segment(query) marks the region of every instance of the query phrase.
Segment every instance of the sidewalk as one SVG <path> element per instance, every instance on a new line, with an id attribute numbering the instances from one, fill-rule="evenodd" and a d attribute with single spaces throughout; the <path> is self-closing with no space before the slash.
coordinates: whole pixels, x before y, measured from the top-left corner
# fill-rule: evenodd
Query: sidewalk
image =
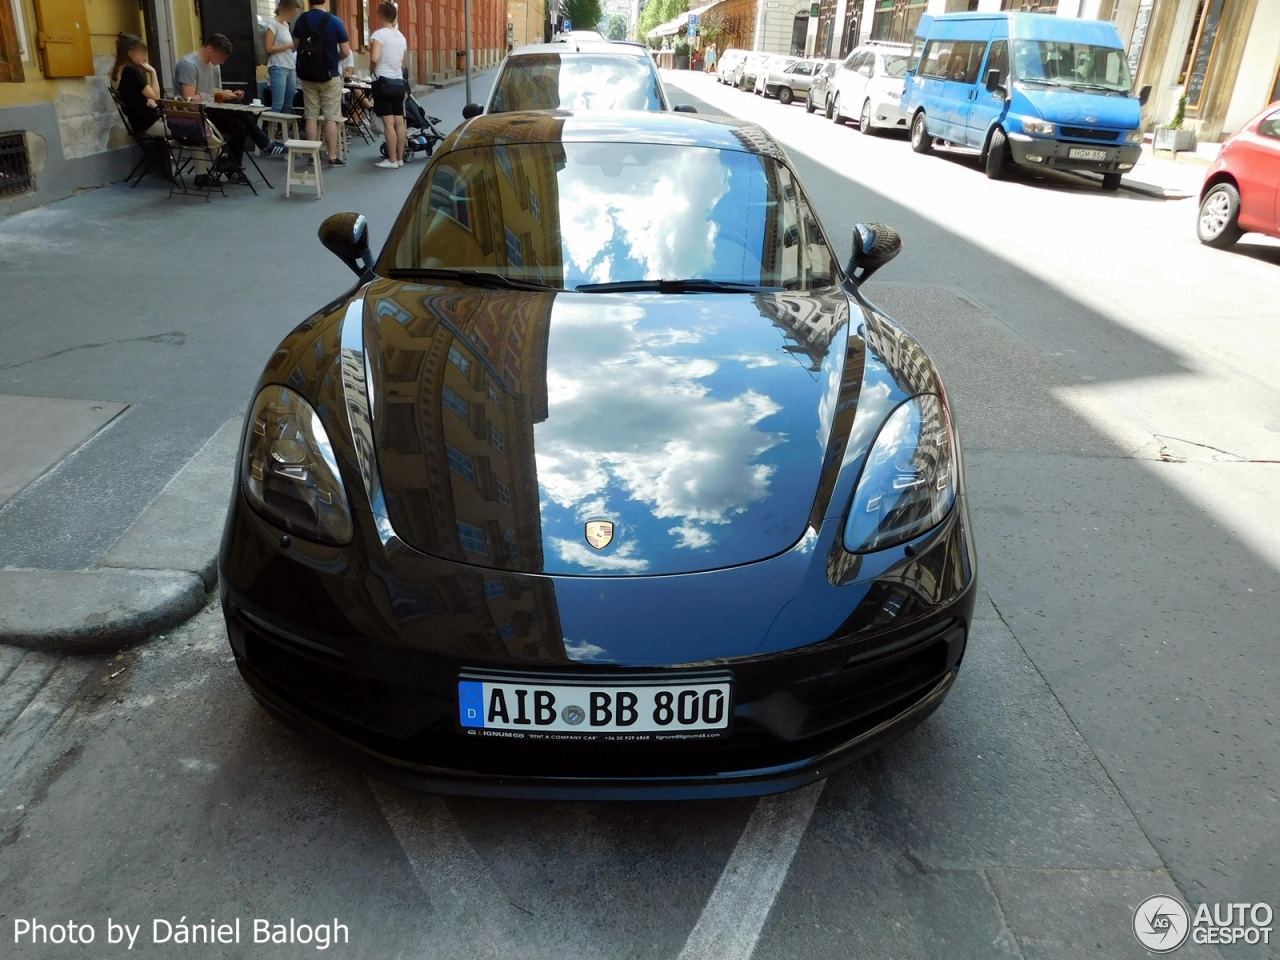
<path id="1" fill-rule="evenodd" d="M 1175 155 L 1165 151 L 1154 152 L 1150 143 L 1144 143 L 1142 156 L 1133 169 L 1123 176 L 1122 187 L 1131 191 L 1163 199 L 1179 199 L 1198 196 L 1207 170 L 1216 158 L 1221 145 L 1217 143 L 1200 143 L 1196 152 L 1182 152 Z"/>
<path id="2" fill-rule="evenodd" d="M 375 251 L 417 179 L 415 170 L 388 173 L 375 167 L 379 144 L 354 141 L 349 167 L 326 170 L 324 198 L 285 197 L 282 184 L 257 196 L 235 191 L 210 203 L 174 197 L 156 180 L 135 188 L 118 184 L 0 219 L 0 485 L 0 714 L 29 697 L 64 655 L 80 655 L 87 660 L 147 640 L 189 619 L 209 601 L 225 513 L 234 485 L 245 404 L 272 350 L 289 329 L 350 285 L 354 277 L 317 242 L 315 230 L 327 214 L 352 209 L 368 214 Z M 422 88 L 423 104 L 447 134 L 461 119 L 463 77 L 446 89 Z M 473 74 L 473 96 L 486 97 L 494 74 Z M 262 162 L 269 177 L 279 178 L 284 166 Z"/>

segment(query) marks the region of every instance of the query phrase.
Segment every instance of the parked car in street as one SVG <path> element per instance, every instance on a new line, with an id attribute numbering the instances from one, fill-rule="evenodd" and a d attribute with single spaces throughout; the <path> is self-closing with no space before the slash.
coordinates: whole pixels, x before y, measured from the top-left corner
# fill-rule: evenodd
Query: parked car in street
<path id="1" fill-rule="evenodd" d="M 1225 141 L 1216 160 L 1208 171 L 1200 194 L 1201 198 L 1197 223 L 1197 235 L 1202 243 L 1219 248 L 1231 247 L 1245 232 L 1257 232 L 1280 238 L 1280 101 L 1275 101 Z"/>
<path id="2" fill-rule="evenodd" d="M 715 75 L 719 83 L 732 85 L 736 83 L 736 78 L 738 69 L 750 52 L 739 48 L 727 48 L 717 59 Z"/>
<path id="3" fill-rule="evenodd" d="M 955 686 L 974 614 L 977 563 L 954 416 L 936 366 L 914 337 L 864 298 L 860 285 L 901 250 L 901 238 L 884 225 L 856 225 L 849 264 L 842 267 L 788 156 L 763 128 L 745 121 L 657 112 L 546 112 L 489 114 L 464 122 L 440 147 L 410 193 L 376 260 L 363 215 L 336 213 L 321 226 L 321 241 L 358 275 L 354 288 L 306 318 L 271 352 L 250 400 L 218 564 L 220 598 L 236 669 L 260 705 L 280 721 L 390 783 L 433 792 L 512 797 L 627 799 L 745 796 L 785 791 L 819 780 L 920 725 Z"/>
<path id="4" fill-rule="evenodd" d="M 831 82 L 842 61 L 834 60 L 819 61 L 820 66 L 815 72 L 812 77 L 809 90 L 806 97 L 806 112 L 812 113 L 817 109 L 827 112 L 828 100 L 831 90 Z"/>
<path id="5" fill-rule="evenodd" d="M 734 75 L 734 86 L 743 91 L 754 90 L 757 76 L 763 69 L 772 55 L 767 53 L 753 52 L 748 54 L 735 70 Z"/>
<path id="6" fill-rule="evenodd" d="M 766 85 L 771 74 L 775 72 L 782 72 L 799 61 L 797 57 L 773 54 L 767 56 L 755 72 L 752 87 L 752 92 L 759 96 L 766 96 Z"/>
<path id="7" fill-rule="evenodd" d="M 856 115 L 862 133 L 869 134 L 880 128 L 906 128 L 906 121 L 901 108 L 904 76 L 909 66 L 911 48 L 904 44 L 872 43 L 854 50 L 836 71 L 832 81 L 827 116 L 839 125 Z"/>
<path id="8" fill-rule="evenodd" d="M 807 98 L 811 81 L 815 73 L 821 71 L 824 61 L 815 59 L 801 59 L 792 62 L 780 69 L 772 65 L 764 80 L 764 97 L 775 97 L 784 105 L 789 104 L 797 98 Z"/>
<path id="9" fill-rule="evenodd" d="M 582 41 L 562 44 L 537 44 L 520 47 L 508 54 L 501 64 L 486 105 L 470 104 L 463 109 L 463 116 L 468 119 L 481 114 L 529 110 L 565 110 L 616 109 L 696 112 L 692 106 L 672 106 L 653 58 L 643 47 L 626 44 Z"/>
<path id="10" fill-rule="evenodd" d="M 1126 52 L 1114 25 L 1108 21 L 1019 13 L 961 13 L 921 18 L 903 96 L 903 107 L 910 126 L 912 148 L 927 154 L 937 140 L 980 150 L 988 178 L 1004 178 L 1013 166 L 1101 172 L 1103 190 L 1118 190 L 1123 172 L 1133 168 L 1141 153 L 1140 111 L 1149 90 L 1133 97 Z"/>

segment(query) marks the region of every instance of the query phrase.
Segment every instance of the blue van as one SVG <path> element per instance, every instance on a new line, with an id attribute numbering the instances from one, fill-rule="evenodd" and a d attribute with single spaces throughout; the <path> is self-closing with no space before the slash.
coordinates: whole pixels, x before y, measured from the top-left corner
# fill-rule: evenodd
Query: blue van
<path id="1" fill-rule="evenodd" d="M 1133 96 L 1125 49 L 1111 22 L 1022 13 L 965 13 L 921 18 L 904 87 L 903 106 L 915 152 L 929 153 L 936 139 L 981 150 L 989 178 L 1001 178 L 1013 164 L 1099 172 L 1106 190 L 1118 189 L 1122 172 L 1132 168 L 1141 154 L 1140 110 L 1147 96 Z"/>

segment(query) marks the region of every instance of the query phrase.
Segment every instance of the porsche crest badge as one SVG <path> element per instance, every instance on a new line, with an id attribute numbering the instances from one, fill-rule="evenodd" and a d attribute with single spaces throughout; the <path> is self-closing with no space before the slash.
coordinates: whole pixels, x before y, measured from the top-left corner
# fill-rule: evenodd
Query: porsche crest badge
<path id="1" fill-rule="evenodd" d="M 601 520 L 595 520 L 586 522 L 585 529 L 585 538 L 589 545 L 598 551 L 604 549 L 613 540 L 614 525 L 611 521 Z"/>

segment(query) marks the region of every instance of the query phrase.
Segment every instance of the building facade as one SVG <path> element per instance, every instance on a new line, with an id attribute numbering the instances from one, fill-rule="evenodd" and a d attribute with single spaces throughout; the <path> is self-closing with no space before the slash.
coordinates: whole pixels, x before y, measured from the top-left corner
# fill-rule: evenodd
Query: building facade
<path id="1" fill-rule="evenodd" d="M 161 82 L 169 92 L 175 62 L 198 47 L 205 33 L 227 33 L 236 49 L 223 71 L 224 80 L 251 89 L 266 75 L 254 58 L 254 33 L 274 14 L 275 0 L 0 0 L 0 216 L 125 178 L 137 157 L 109 95 L 108 82 L 118 33 L 138 34 L 146 39 Z M 401 0 L 399 23 L 409 42 L 407 64 L 414 83 L 429 83 L 457 75 L 464 65 L 464 0 Z M 505 55 L 508 12 L 505 0 L 472 0 L 472 62 L 475 70 L 493 66 Z M 366 66 L 371 17 L 378 0 L 333 0 L 331 10 L 346 24 L 359 65 Z"/>
<path id="2" fill-rule="evenodd" d="M 548 20 L 548 9 L 545 0 L 508 0 L 507 9 L 507 28 L 506 41 L 510 48 L 544 42 Z"/>

